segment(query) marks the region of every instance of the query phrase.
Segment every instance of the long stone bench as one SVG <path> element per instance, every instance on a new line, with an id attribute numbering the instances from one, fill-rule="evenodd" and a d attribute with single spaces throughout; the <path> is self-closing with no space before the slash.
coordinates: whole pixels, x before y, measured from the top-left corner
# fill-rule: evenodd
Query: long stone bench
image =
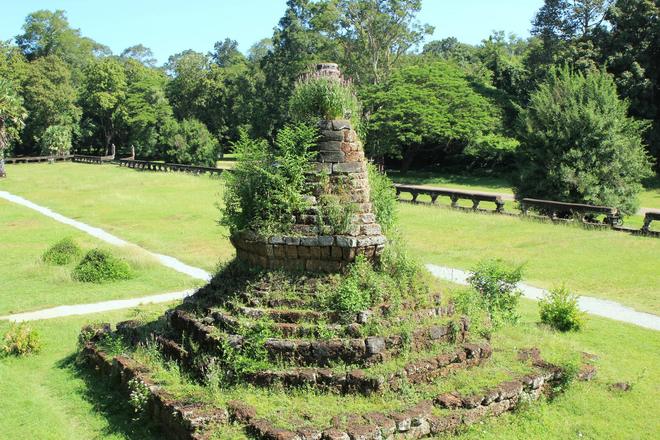
<path id="1" fill-rule="evenodd" d="M 642 232 L 647 233 L 651 233 L 650 226 L 653 221 L 660 221 L 660 211 L 649 211 L 651 212 L 646 212 L 644 222 L 644 224 L 642 228 Z"/>
<path id="2" fill-rule="evenodd" d="M 503 199 L 500 195 L 485 192 L 458 190 L 453 190 L 442 188 L 428 187 L 412 185 L 394 184 L 398 198 L 403 193 L 407 193 L 411 194 L 413 203 L 418 203 L 417 198 L 421 195 L 428 195 L 431 199 L 431 203 L 435 203 L 439 196 L 450 197 L 452 207 L 456 209 L 459 200 L 469 200 L 473 203 L 472 210 L 478 210 L 480 202 L 490 202 L 495 203 L 496 207 L 495 211 L 499 213 L 503 213 L 505 203 Z"/>
<path id="3" fill-rule="evenodd" d="M 62 156 L 49 156 L 27 157 L 5 158 L 4 160 L 6 164 L 15 164 L 34 163 L 54 161 L 65 161 L 72 160 L 73 155 L 66 155 Z"/>
<path id="4" fill-rule="evenodd" d="M 594 223 L 590 216 L 605 214 L 606 217 L 603 223 L 613 226 L 621 225 L 622 219 L 618 209 L 611 207 L 554 201 L 526 198 L 521 201 L 521 208 L 523 215 L 528 215 L 530 209 L 536 210 L 554 220 L 565 218 L 569 218 L 578 219 L 585 223 Z"/>
<path id="5" fill-rule="evenodd" d="M 161 171 L 165 172 L 169 171 L 186 172 L 190 172 L 196 174 L 202 174 L 206 173 L 213 174 L 220 174 L 225 170 L 219 168 L 198 166 L 167 163 L 139 160 L 121 159 L 118 162 L 120 166 L 127 167 L 133 169 L 153 171 Z"/>

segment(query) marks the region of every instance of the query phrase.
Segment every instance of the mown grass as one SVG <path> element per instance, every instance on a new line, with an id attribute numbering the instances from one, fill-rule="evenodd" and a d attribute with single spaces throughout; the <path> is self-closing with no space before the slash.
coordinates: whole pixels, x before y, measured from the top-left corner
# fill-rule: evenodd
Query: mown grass
<path id="1" fill-rule="evenodd" d="M 218 225 L 219 213 L 216 203 L 220 201 L 221 179 L 185 174 L 142 172 L 117 167 L 67 163 L 18 165 L 8 167 L 9 178 L 0 181 L 0 189 L 20 195 L 65 215 L 104 229 L 128 241 L 152 251 L 177 257 L 186 263 L 209 270 L 214 269 L 219 261 L 228 259 L 234 253 L 224 229 Z"/>
<path id="2" fill-rule="evenodd" d="M 140 313 L 136 309 L 82 317 L 74 317 L 36 322 L 28 324 L 39 332 L 43 345 L 42 351 L 37 354 L 22 358 L 10 357 L 0 358 L 0 439 L 77 440 L 102 439 L 157 439 L 163 436 L 156 431 L 150 431 L 143 421 L 135 423 L 131 419 L 135 416 L 115 387 L 100 379 L 96 372 L 78 366 L 75 362 L 77 339 L 81 327 L 87 323 L 104 321 L 113 322 L 134 318 L 147 312 L 161 313 L 173 304 L 142 307 Z M 0 320 L 0 336 L 6 332 L 10 324 Z"/>
<path id="3" fill-rule="evenodd" d="M 133 247 L 119 248 L 106 245 L 82 232 L 57 222 L 29 209 L 0 199 L 0 241 L 2 248 L 0 252 L 0 315 L 22 312 L 68 304 L 89 303 L 183 290 L 200 284 L 189 277 L 164 267 L 141 250 Z M 63 266 L 49 265 L 42 260 L 43 253 L 51 246 L 65 237 L 70 237 L 86 250 L 100 246 L 129 262 L 134 273 L 132 279 L 102 284 L 84 283 L 72 280 L 71 274 L 78 260 Z"/>

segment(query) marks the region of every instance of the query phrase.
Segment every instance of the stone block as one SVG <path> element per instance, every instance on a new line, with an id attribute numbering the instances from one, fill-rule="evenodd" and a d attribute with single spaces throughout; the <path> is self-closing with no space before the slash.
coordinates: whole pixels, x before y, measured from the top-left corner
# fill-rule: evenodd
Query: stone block
<path id="1" fill-rule="evenodd" d="M 301 239 L 300 237 L 293 237 L 287 236 L 289 237 L 284 237 L 285 244 L 288 246 L 295 246 L 300 245 Z"/>
<path id="2" fill-rule="evenodd" d="M 320 140 L 325 141 L 346 141 L 346 132 L 344 131 L 326 130 L 321 130 L 321 133 Z"/>
<path id="3" fill-rule="evenodd" d="M 307 246 L 302 245 L 297 248 L 298 250 L 298 257 L 302 259 L 308 259 L 311 257 L 310 248 Z"/>
<path id="4" fill-rule="evenodd" d="M 348 163 L 362 162 L 365 158 L 364 152 L 360 151 L 351 151 L 347 153 L 345 153 L 345 161 Z"/>
<path id="5" fill-rule="evenodd" d="M 301 245 L 309 247 L 314 246 L 319 246 L 319 237 L 315 236 L 311 236 L 313 237 L 301 237 Z"/>
<path id="6" fill-rule="evenodd" d="M 358 245 L 358 241 L 357 239 L 353 237 L 343 236 L 337 236 L 336 238 L 336 242 L 337 246 L 344 248 L 353 248 L 357 246 Z"/>
<path id="7" fill-rule="evenodd" d="M 357 136 L 355 131 L 353 130 L 343 130 L 343 141 L 345 142 L 352 143 L 357 141 Z"/>
<path id="8" fill-rule="evenodd" d="M 347 162 L 345 163 L 337 163 L 333 164 L 333 173 L 358 173 L 364 170 L 365 166 L 363 162 Z M 344 153 L 341 153 L 342 160 L 337 160 L 332 162 L 342 162 L 346 159 Z"/>
<path id="9" fill-rule="evenodd" d="M 360 229 L 361 235 L 371 236 L 378 235 L 382 235 L 382 230 L 380 225 L 376 223 L 371 224 L 362 225 Z"/>
<path id="10" fill-rule="evenodd" d="M 280 236 L 271 236 L 273 237 L 269 237 L 268 242 L 270 244 L 276 245 L 280 245 L 285 244 L 284 239 L 284 237 Z"/>
<path id="11" fill-rule="evenodd" d="M 332 246 L 335 242 L 335 237 L 331 236 L 318 236 L 319 246 Z"/>
<path id="12" fill-rule="evenodd" d="M 298 257 L 298 247 L 300 246 L 286 246 L 286 258 L 289 259 L 297 259 Z"/>
<path id="13" fill-rule="evenodd" d="M 352 129 L 351 122 L 348 120 L 333 120 L 332 123 L 332 129 L 336 131 L 341 130 L 347 129 L 350 130 Z"/>
<path id="14" fill-rule="evenodd" d="M 344 257 L 343 256 L 342 248 L 338 246 L 332 246 L 331 249 L 331 258 L 334 260 L 340 260 Z"/>
<path id="15" fill-rule="evenodd" d="M 331 247 L 329 246 L 322 246 L 324 247 L 320 247 L 320 259 L 323 260 L 329 260 L 331 256 Z"/>
<path id="16" fill-rule="evenodd" d="M 312 246 L 310 247 L 309 248 L 310 254 L 310 258 L 315 259 L 320 259 L 321 257 L 321 247 L 319 246 Z"/>
<path id="17" fill-rule="evenodd" d="M 323 142 L 319 142 L 318 144 L 318 148 L 320 152 L 339 152 L 343 151 L 342 148 L 343 143 L 340 141 L 327 141 Z"/>
<path id="18" fill-rule="evenodd" d="M 325 163 L 337 163 L 344 162 L 345 158 L 345 154 L 340 151 L 332 152 L 328 151 L 328 152 L 321 151 L 318 155 L 320 162 Z M 335 172 L 334 167 L 333 168 L 333 172 Z"/>
<path id="19" fill-rule="evenodd" d="M 274 245 L 273 248 L 273 254 L 275 258 L 283 258 L 286 256 L 285 249 L 286 249 L 285 245 Z"/>
<path id="20" fill-rule="evenodd" d="M 383 352 L 386 348 L 385 340 L 381 337 L 368 337 L 365 342 L 367 353 L 370 356 Z"/>
<path id="21" fill-rule="evenodd" d="M 343 247 L 342 250 L 343 256 L 343 260 L 346 261 L 352 262 L 355 258 L 356 254 L 355 252 L 355 248 L 351 247 Z"/>
<path id="22" fill-rule="evenodd" d="M 363 247 L 373 246 L 384 245 L 387 241 L 385 237 L 381 235 L 376 236 L 372 236 L 362 237 L 358 238 L 357 243 L 358 246 Z"/>
<path id="23" fill-rule="evenodd" d="M 317 173 L 319 174 L 323 174 L 330 175 L 332 172 L 332 164 L 330 163 L 319 162 L 315 162 L 313 163 L 312 164 L 312 170 Z"/>

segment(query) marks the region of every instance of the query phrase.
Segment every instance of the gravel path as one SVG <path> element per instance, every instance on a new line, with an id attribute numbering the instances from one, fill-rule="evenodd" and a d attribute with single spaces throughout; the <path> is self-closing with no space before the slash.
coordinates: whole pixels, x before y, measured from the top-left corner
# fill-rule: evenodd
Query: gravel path
<path id="1" fill-rule="evenodd" d="M 636 325 L 642 327 L 654 330 L 660 331 L 660 316 L 644 312 L 640 312 L 616 302 L 585 296 L 580 296 L 578 300 L 578 304 L 581 310 L 589 314 L 603 317 Z M 435 277 L 463 285 L 468 285 L 467 279 L 471 273 L 462 270 L 439 266 L 427 263 L 426 267 Z M 524 297 L 534 300 L 540 300 L 548 291 L 522 283 L 517 286 L 523 293 Z"/>
<path id="2" fill-rule="evenodd" d="M 148 303 L 166 302 L 184 298 L 192 294 L 193 290 L 170 293 L 140 298 L 102 302 L 98 303 L 56 307 L 39 311 L 23 313 L 1 317 L 0 319 L 16 321 L 27 321 L 77 315 L 129 308 Z M 660 317 L 652 314 L 640 312 L 613 301 L 583 296 L 579 298 L 579 307 L 587 313 L 628 323 L 655 330 L 660 330 Z M 0 190 L 0 198 L 25 206 L 62 223 L 72 226 L 97 238 L 111 244 L 118 246 L 127 246 L 131 244 L 103 230 L 61 215 L 48 208 L 38 205 L 23 198 Z M 195 278 L 208 281 L 212 275 L 202 269 L 190 266 L 172 257 L 151 252 L 145 249 L 141 248 L 165 266 Z M 455 269 L 428 264 L 427 269 L 435 276 L 459 284 L 466 285 L 469 272 Z M 537 300 L 543 297 L 547 291 L 521 283 L 519 286 L 526 298 Z"/>

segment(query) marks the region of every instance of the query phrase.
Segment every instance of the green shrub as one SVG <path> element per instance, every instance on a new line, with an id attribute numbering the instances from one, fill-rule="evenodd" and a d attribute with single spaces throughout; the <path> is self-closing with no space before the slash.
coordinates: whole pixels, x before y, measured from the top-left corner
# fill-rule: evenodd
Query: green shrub
<path id="1" fill-rule="evenodd" d="M 516 287 L 517 283 L 521 281 L 523 271 L 522 266 L 515 268 L 509 268 L 500 260 L 486 260 L 479 263 L 468 280 L 470 284 L 479 295 L 479 305 L 487 312 L 494 328 L 500 327 L 504 323 L 516 323 L 519 318 L 517 307 L 521 293 Z"/>
<path id="2" fill-rule="evenodd" d="M 22 322 L 21 324 L 13 324 L 4 336 L 0 352 L 5 355 L 23 356 L 39 352 L 41 348 L 41 342 L 38 332 Z"/>
<path id="3" fill-rule="evenodd" d="M 212 135 L 204 124 L 196 119 L 185 119 L 174 127 L 172 136 L 168 141 L 168 148 L 167 155 L 169 160 L 177 163 L 200 166 L 215 167 L 220 149 L 217 139 Z"/>
<path id="4" fill-rule="evenodd" d="M 295 121 L 316 124 L 319 120 L 350 119 L 356 131 L 360 124 L 360 106 L 356 95 L 351 84 L 339 79 L 309 75 L 298 81 L 289 102 L 291 115 Z"/>
<path id="5" fill-rule="evenodd" d="M 578 299 L 577 295 L 573 294 L 564 286 L 551 290 L 539 303 L 540 317 L 542 322 L 558 330 L 563 332 L 580 330 L 584 324 L 584 313 L 579 310 L 578 303 Z"/>
<path id="6" fill-rule="evenodd" d="M 384 232 L 386 234 L 394 228 L 397 218 L 397 202 L 396 191 L 392 182 L 386 175 L 378 171 L 376 167 L 372 164 L 368 164 L 368 174 L 371 192 L 371 200 L 376 217 Z"/>
<path id="7" fill-rule="evenodd" d="M 310 151 L 315 144 L 318 135 L 316 128 L 303 124 L 286 127 L 278 132 L 275 143 L 275 152 L 271 151 L 266 141 L 250 139 L 243 131 L 238 142 L 234 145 L 237 161 L 234 170 L 226 176 L 226 186 L 220 223 L 228 227 L 231 234 L 244 230 L 250 230 L 265 235 L 279 233 L 288 233 L 293 225 L 293 214 L 303 210 L 308 206 L 304 196 L 305 186 L 305 174 L 309 169 L 311 159 L 314 153 Z"/>
<path id="8" fill-rule="evenodd" d="M 113 281 L 130 279 L 132 276 L 132 271 L 128 263 L 112 255 L 107 251 L 100 249 L 93 249 L 88 252 L 74 270 L 72 275 L 74 279 L 81 282 L 101 283 Z"/>
<path id="9" fill-rule="evenodd" d="M 69 154 L 72 146 L 72 129 L 70 126 L 60 125 L 52 125 L 47 128 L 41 137 L 41 152 L 45 155 L 56 155 L 61 156 Z"/>
<path id="10" fill-rule="evenodd" d="M 80 256 L 82 252 L 80 248 L 74 240 L 70 238 L 64 238 L 49 248 L 42 256 L 42 260 L 48 264 L 59 265 L 66 265 L 72 262 Z"/>
<path id="11" fill-rule="evenodd" d="M 146 408 L 150 398 L 150 394 L 149 387 L 141 380 L 137 378 L 134 378 L 128 381 L 128 388 L 130 392 L 129 401 L 131 406 L 135 412 L 140 414 L 144 412 Z"/>
<path id="12" fill-rule="evenodd" d="M 651 174 L 649 160 L 643 146 L 642 134 L 647 124 L 628 116 L 629 104 L 620 98 L 613 78 L 605 72 L 594 71 L 584 75 L 574 73 L 566 68 L 551 72 L 547 81 L 531 96 L 529 104 L 521 115 L 519 134 L 519 172 L 515 179 L 516 199 L 532 198 L 617 207 L 625 214 L 635 214 L 638 204 L 637 195 L 642 189 L 641 180 Z"/>

